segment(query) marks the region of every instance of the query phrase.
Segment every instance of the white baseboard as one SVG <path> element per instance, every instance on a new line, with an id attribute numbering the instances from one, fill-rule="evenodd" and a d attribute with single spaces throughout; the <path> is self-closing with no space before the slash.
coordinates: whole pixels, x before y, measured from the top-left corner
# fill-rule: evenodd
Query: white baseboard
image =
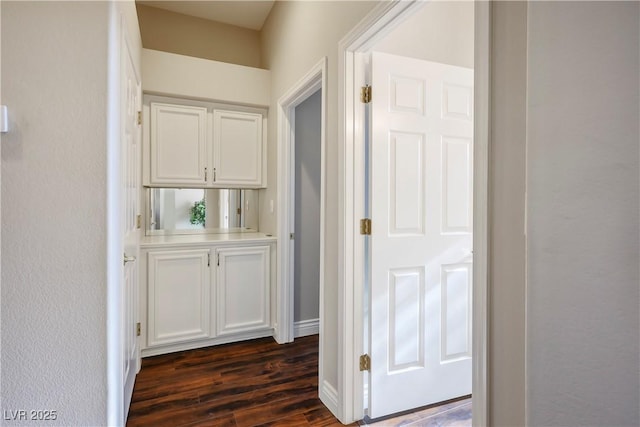
<path id="1" fill-rule="evenodd" d="M 319 334 L 319 319 L 311 319 L 295 322 L 294 323 L 294 338 L 302 337 L 312 335 Z"/>
<path id="2" fill-rule="evenodd" d="M 319 398 L 332 414 L 338 418 L 339 413 L 338 410 L 338 393 L 336 389 L 329 383 L 326 380 L 321 382 L 319 393 Z"/>

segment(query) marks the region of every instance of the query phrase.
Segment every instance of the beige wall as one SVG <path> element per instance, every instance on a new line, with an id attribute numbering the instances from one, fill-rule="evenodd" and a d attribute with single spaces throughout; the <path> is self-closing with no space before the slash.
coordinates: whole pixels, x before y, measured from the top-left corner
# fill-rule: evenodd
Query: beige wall
<path id="1" fill-rule="evenodd" d="M 464 67 L 473 68 L 474 50 L 474 3 L 470 1 L 455 1 L 438 0 L 425 3 L 423 7 L 396 28 L 374 47 L 374 50 L 387 53 Z"/>
<path id="2" fill-rule="evenodd" d="M 640 228 L 639 178 L 640 58 L 640 2 L 532 2 L 528 4 L 527 121 L 527 316 L 527 424 L 533 426 L 640 426 L 639 291 Z"/>
<path id="3" fill-rule="evenodd" d="M 525 2 L 493 2 L 492 6 L 491 83 L 491 128 L 489 178 L 490 245 L 488 294 L 489 356 L 489 418 L 491 426 L 515 427 L 525 425 L 525 238 L 524 234 L 525 204 L 526 81 L 527 45 L 527 6 Z"/>
<path id="4" fill-rule="evenodd" d="M 268 106 L 270 101 L 269 93 L 271 76 L 268 70 L 209 60 L 148 49 L 142 49 L 142 88 L 145 93 L 236 103 L 253 106 Z"/>
<path id="5" fill-rule="evenodd" d="M 491 165 L 491 239 L 489 297 L 490 347 L 490 424 L 497 426 L 592 426 L 609 425 L 630 426 L 639 424 L 638 342 L 639 294 L 639 136 L 638 122 L 640 103 L 639 60 L 640 10 L 637 2 L 546 2 L 518 3 L 494 2 L 492 18 Z"/>
<path id="6" fill-rule="evenodd" d="M 325 378 L 337 391 L 338 387 L 337 361 L 338 357 L 338 312 L 338 209 L 338 114 L 338 41 L 349 31 L 372 9 L 375 3 L 356 1 L 326 2 L 322 1 L 276 2 L 263 29 L 262 41 L 264 66 L 270 69 L 272 77 L 271 90 L 272 97 L 269 120 L 268 175 L 269 188 L 261 194 L 260 230 L 276 233 L 276 211 L 272 214 L 268 210 L 270 200 L 277 204 L 277 177 L 276 112 L 277 100 L 306 74 L 323 57 L 328 57 L 328 80 L 327 95 L 328 103 L 326 149 L 326 215 L 325 278 L 324 342 L 325 356 L 323 368 Z"/>
<path id="7" fill-rule="evenodd" d="M 260 32 L 222 23 L 194 17 L 139 4 L 136 4 L 144 48 L 157 50 L 241 65 L 260 68 L 261 64 L 260 41 Z"/>
<path id="8" fill-rule="evenodd" d="M 2 198 L 11 202 L 2 204 L 2 289 L 1 402 L 3 411 L 32 410 L 57 410 L 57 420 L 50 425 L 107 425 L 107 228 L 107 93 L 109 4 L 105 2 L 18 2 L 2 1 L 2 102 L 10 106 L 11 131 L 2 137 Z M 2 425 L 34 425 L 37 421 L 15 422 L 3 420 Z"/>

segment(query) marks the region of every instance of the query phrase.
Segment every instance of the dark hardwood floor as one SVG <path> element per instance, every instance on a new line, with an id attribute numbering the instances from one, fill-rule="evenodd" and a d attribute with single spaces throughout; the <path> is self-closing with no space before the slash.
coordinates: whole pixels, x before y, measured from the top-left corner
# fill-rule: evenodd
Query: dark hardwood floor
<path id="1" fill-rule="evenodd" d="M 293 344 L 279 345 L 269 338 L 162 355 L 143 359 L 141 371 L 136 380 L 127 426 L 194 426 L 236 426 L 240 427 L 259 426 L 342 426 L 318 399 L 318 335 L 295 339 Z"/>

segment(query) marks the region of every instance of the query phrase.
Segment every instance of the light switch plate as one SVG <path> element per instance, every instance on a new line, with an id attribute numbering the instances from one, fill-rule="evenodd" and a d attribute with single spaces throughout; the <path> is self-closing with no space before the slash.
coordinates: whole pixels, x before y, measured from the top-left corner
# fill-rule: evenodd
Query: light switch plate
<path id="1" fill-rule="evenodd" d="M 5 105 L 0 105 L 0 132 L 4 133 L 8 132 L 8 117 L 7 106 Z"/>

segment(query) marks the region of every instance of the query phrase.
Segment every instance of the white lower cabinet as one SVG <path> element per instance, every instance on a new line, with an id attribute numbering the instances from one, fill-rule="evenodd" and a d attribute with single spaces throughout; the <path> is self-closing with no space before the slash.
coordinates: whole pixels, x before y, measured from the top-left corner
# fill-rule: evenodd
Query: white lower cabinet
<path id="1" fill-rule="evenodd" d="M 249 248 L 223 248 L 217 250 L 218 263 L 217 272 L 217 302 L 216 306 L 217 318 L 217 331 L 219 335 L 241 332 L 258 328 L 265 328 L 270 326 L 269 270 L 270 265 L 268 245 Z"/>
<path id="2" fill-rule="evenodd" d="M 153 251 L 148 253 L 148 327 L 147 344 L 151 346 L 176 343 L 198 339 L 208 338 L 211 334 L 210 319 L 210 309 L 211 277 L 209 264 L 210 250 L 205 249 L 191 250 Z"/>
<path id="3" fill-rule="evenodd" d="M 147 356 L 272 335 L 272 315 L 273 291 L 271 285 L 275 271 L 272 265 L 274 259 L 275 244 L 239 245 L 213 245 L 206 247 L 193 248 L 188 246 L 170 249 L 152 248 L 144 250 L 146 265 L 140 281 L 143 285 L 142 306 L 142 356 Z"/>

